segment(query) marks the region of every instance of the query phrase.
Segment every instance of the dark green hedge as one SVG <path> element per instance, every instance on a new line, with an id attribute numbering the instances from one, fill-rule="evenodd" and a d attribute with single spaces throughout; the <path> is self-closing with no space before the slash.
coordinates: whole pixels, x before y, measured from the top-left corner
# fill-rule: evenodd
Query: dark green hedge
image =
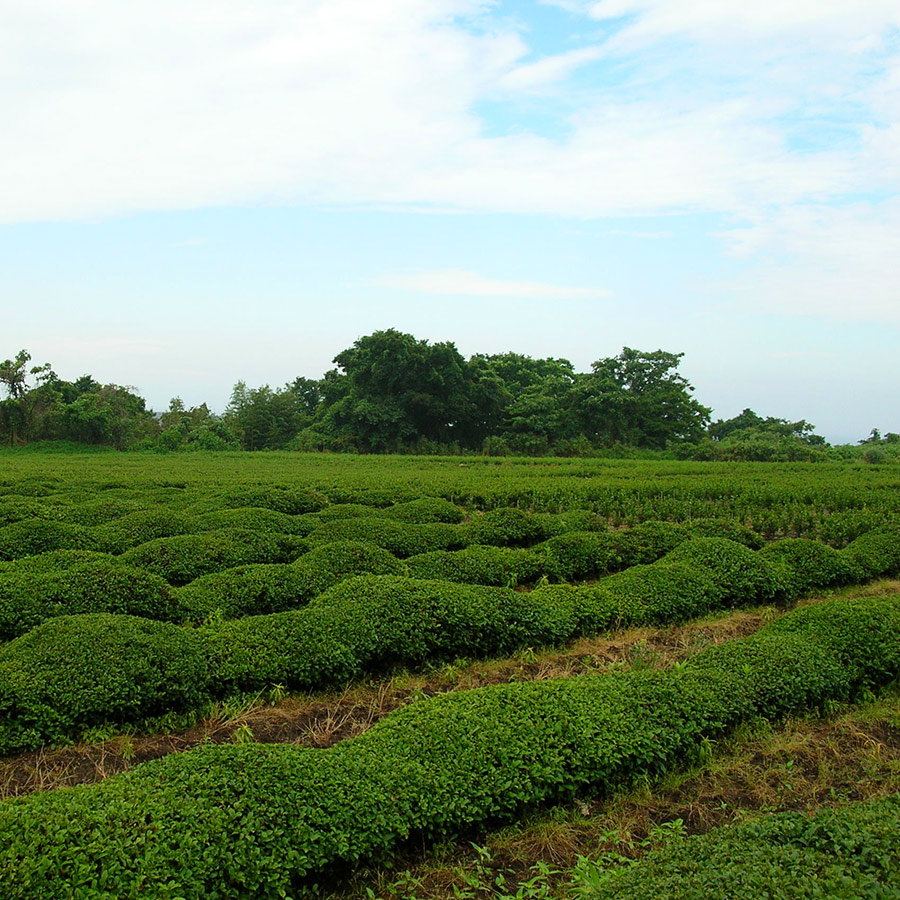
<path id="1" fill-rule="evenodd" d="M 0 528 L 0 560 L 11 560 L 62 549 L 73 550 L 106 550 L 94 535 L 93 529 L 80 525 L 36 518 L 20 520 Z"/>
<path id="2" fill-rule="evenodd" d="M 125 552 L 119 558 L 125 563 L 159 575 L 174 585 L 182 585 L 200 576 L 245 564 L 291 562 L 306 550 L 304 539 L 294 536 L 235 529 L 222 530 L 181 535 L 153 540 Z"/>
<path id="3" fill-rule="evenodd" d="M 48 619 L 58 616 L 94 612 L 120 613 L 167 621 L 181 621 L 184 617 L 183 610 L 173 589 L 161 578 L 148 572 L 123 565 L 114 561 L 87 561 L 59 571 L 29 571 L 0 573 L 0 641 L 6 641 L 16 637 Z"/>
<path id="4" fill-rule="evenodd" d="M 609 884 L 586 896 L 599 900 L 687 900 L 783 898 L 787 900 L 900 900 L 900 840 L 900 795 L 895 794 L 882 799 L 819 811 L 813 816 L 798 812 L 781 813 L 718 829 L 701 836 L 693 836 L 647 856 L 635 864 L 611 874 Z"/>
<path id="5" fill-rule="evenodd" d="M 214 511 L 197 516 L 194 527 L 196 531 L 204 531 L 224 529 L 238 529 L 305 536 L 318 527 L 318 522 L 309 518 L 298 516 L 263 508 L 240 507 Z"/>
<path id="6" fill-rule="evenodd" d="M 616 535 L 602 532 L 568 532 L 549 539 L 532 548 L 544 558 L 544 568 L 547 574 L 557 580 L 566 582 L 594 577 L 618 570 L 621 566 L 620 543 Z"/>
<path id="7" fill-rule="evenodd" d="M 862 581 L 878 577 L 900 575 L 900 527 L 894 526 L 876 529 L 858 537 L 841 551 L 842 555 L 854 568 L 856 580 Z"/>
<path id="8" fill-rule="evenodd" d="M 847 555 L 819 542 L 806 539 L 796 538 L 777 541 L 763 548 L 760 552 L 760 557 L 767 560 L 787 564 L 788 592 L 793 596 L 798 596 L 816 588 L 848 584 L 858 580 L 853 564 L 848 560 Z"/>
<path id="9" fill-rule="evenodd" d="M 396 520 L 414 524 L 441 523 L 460 523 L 464 517 L 464 513 L 462 509 L 449 501 L 441 498 L 422 498 L 420 499 L 396 504 L 383 510 L 383 515 Z"/>
<path id="10" fill-rule="evenodd" d="M 833 601 L 826 613 L 793 621 L 792 615 L 750 637 L 701 652 L 675 671 L 635 671 L 529 683 L 515 683 L 444 695 L 400 709 L 361 736 L 326 750 L 303 750 L 287 745 L 208 746 L 146 764 L 96 786 L 38 794 L 0 804 L 0 885 L 9 900 L 78 897 L 106 900 L 136 898 L 272 898 L 292 896 L 326 872 L 346 872 L 359 863 L 380 858 L 403 842 L 463 833 L 474 825 L 508 819 L 524 808 L 568 797 L 585 788 L 606 789 L 665 772 L 697 755 L 703 742 L 750 716 L 781 714 L 851 697 L 859 685 L 897 676 L 872 669 L 868 662 L 884 643 L 900 656 L 900 598 Z M 868 615 L 878 624 L 840 658 L 831 650 L 848 627 L 844 619 Z M 663 896 L 664 882 L 651 893 L 623 893 L 615 896 Z M 825 832 L 806 831 L 820 836 L 819 846 L 828 846 Z"/>
<path id="11" fill-rule="evenodd" d="M 786 583 L 783 567 L 773 565 L 759 554 L 744 546 L 724 538 L 694 538 L 678 545 L 664 557 L 665 562 L 685 564 L 708 576 L 712 582 L 716 593 L 715 606 L 743 604 L 784 600 L 790 595 L 790 585 Z"/>
<path id="12" fill-rule="evenodd" d="M 140 714 L 147 715 L 196 707 L 203 697 L 208 681 L 207 660 L 199 635 L 190 629 L 131 616 L 100 613 L 54 618 L 0 648 L 0 754 L 73 737 L 80 725 L 93 722 L 130 722 Z"/>
<path id="13" fill-rule="evenodd" d="M 268 486 L 245 486 L 225 493 L 222 498 L 222 505 L 229 508 L 244 507 L 253 507 L 264 508 L 293 515 L 315 512 L 328 505 L 328 498 L 313 489 L 298 489 L 266 485 Z"/>
<path id="14" fill-rule="evenodd" d="M 466 543 L 501 546 L 527 546 L 547 537 L 542 519 L 538 515 L 513 507 L 506 507 L 492 510 L 475 515 L 463 525 L 468 537 Z"/>
<path id="15" fill-rule="evenodd" d="M 197 528 L 195 520 L 186 515 L 163 507 L 130 513 L 104 525 L 94 528 L 93 533 L 100 546 L 114 553 L 120 553 L 155 539 L 193 533 Z"/>
<path id="16" fill-rule="evenodd" d="M 422 579 L 437 579 L 452 582 L 496 586 L 512 586 L 533 582 L 545 574 L 544 560 L 540 554 L 528 549 L 476 545 L 457 551 L 438 551 L 411 556 L 406 560 L 411 577 Z"/>
<path id="17" fill-rule="evenodd" d="M 403 558 L 422 553 L 462 548 L 469 542 L 463 526 L 446 523 L 412 524 L 391 520 L 381 516 L 343 518 L 326 522 L 309 534 L 307 539 L 312 546 L 346 540 L 367 542 L 382 547 L 397 557 Z"/>
<path id="18" fill-rule="evenodd" d="M 524 645 L 553 643 L 568 636 L 568 621 L 533 595 L 505 589 L 372 575 L 353 577 L 334 586 L 298 612 L 233 620 L 208 631 L 216 693 L 258 689 L 277 682 L 301 689 L 329 687 L 363 673 L 460 657 L 508 653 Z"/>

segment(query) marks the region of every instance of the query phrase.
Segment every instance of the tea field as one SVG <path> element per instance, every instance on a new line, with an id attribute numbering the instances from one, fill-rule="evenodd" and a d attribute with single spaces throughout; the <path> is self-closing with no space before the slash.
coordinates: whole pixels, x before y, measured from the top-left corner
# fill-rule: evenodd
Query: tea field
<path id="1" fill-rule="evenodd" d="M 283 453 L 178 455 L 1 451 L 0 456 L 0 756 L 7 772 L 95 742 L 150 740 L 197 726 L 212 709 L 238 705 L 284 711 L 304 703 L 350 710 L 367 691 L 393 699 L 360 727 L 319 745 L 241 724 L 226 743 L 198 739 L 110 776 L 8 789 L 0 805 L 0 896 L 14 898 L 228 898 L 426 896 L 471 897 L 617 897 L 900 896 L 896 763 L 900 749 L 900 713 L 886 712 L 872 792 L 853 795 L 822 774 L 815 803 L 771 803 L 764 814 L 710 833 L 655 841 L 677 818 L 661 822 L 623 853 L 584 843 L 560 868 L 559 840 L 501 866 L 480 843 L 502 826 L 524 836 L 548 815 L 600 820 L 637 789 L 661 811 L 666 779 L 704 778 L 726 747 L 738 754 L 742 739 L 801 721 L 833 722 L 891 700 L 900 670 L 900 585 L 885 580 L 900 574 L 900 466 L 857 463 L 741 464 L 622 460 L 365 457 Z M 641 664 L 638 634 L 667 649 L 653 665 Z M 421 873 L 443 854 L 453 859 L 449 881 Z M 599 644 L 627 649 L 600 659 Z M 468 863 L 453 856 L 475 844 Z"/>

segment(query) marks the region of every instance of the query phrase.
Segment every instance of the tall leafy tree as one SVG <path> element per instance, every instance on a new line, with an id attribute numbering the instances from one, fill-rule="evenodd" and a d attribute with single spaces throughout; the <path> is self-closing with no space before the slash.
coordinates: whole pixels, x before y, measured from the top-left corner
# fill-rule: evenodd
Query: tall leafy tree
<path id="1" fill-rule="evenodd" d="M 604 445 L 624 444 L 639 447 L 662 449 L 669 444 L 697 440 L 702 436 L 711 412 L 691 396 L 694 389 L 676 370 L 684 354 L 662 351 L 644 352 L 625 347 L 618 356 L 601 359 L 592 364 L 592 372 L 579 377 L 575 388 L 577 416 L 583 433 L 594 442 Z"/>

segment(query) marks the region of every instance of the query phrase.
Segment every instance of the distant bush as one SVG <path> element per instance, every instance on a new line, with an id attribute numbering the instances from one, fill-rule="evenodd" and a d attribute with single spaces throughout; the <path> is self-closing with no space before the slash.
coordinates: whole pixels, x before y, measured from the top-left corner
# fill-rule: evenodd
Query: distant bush
<path id="1" fill-rule="evenodd" d="M 328 504 L 327 497 L 311 489 L 296 489 L 272 486 L 247 486 L 225 493 L 222 499 L 225 507 L 259 507 L 294 515 L 319 511 Z"/>
<path id="2" fill-rule="evenodd" d="M 176 621 L 182 618 L 180 607 L 173 591 L 163 579 L 150 573 L 122 565 L 115 561 L 86 561 L 60 571 L 27 570 L 18 572 L 0 572 L 0 640 L 9 640 L 56 616 L 95 612 L 123 613 L 161 620 Z"/>
<path id="3" fill-rule="evenodd" d="M 764 538 L 747 526 L 732 519 L 718 518 L 698 518 L 685 522 L 682 526 L 690 536 L 698 537 L 723 538 L 742 544 L 754 550 L 760 549 L 765 543 Z"/>
<path id="4" fill-rule="evenodd" d="M 496 586 L 514 586 L 518 584 L 527 584 L 541 577 L 544 571 L 544 560 L 538 552 L 527 549 L 475 545 L 458 551 L 437 551 L 411 556 L 406 561 L 409 567 L 409 573 L 413 578 L 426 579 L 438 579 L 451 582 Z"/>
<path id="5" fill-rule="evenodd" d="M 190 610 L 190 619 L 200 621 L 217 612 L 224 618 L 254 616 L 291 610 L 304 605 L 339 581 L 360 574 L 406 574 L 406 566 L 386 551 L 374 545 L 345 541 L 319 546 L 291 564 L 259 564 L 236 567 L 199 577 L 179 590 L 180 601 Z"/>
<path id="6" fill-rule="evenodd" d="M 106 524 L 93 529 L 93 534 L 99 545 L 110 552 L 119 553 L 158 538 L 194 533 L 197 524 L 192 518 L 173 510 L 165 508 L 156 508 L 127 514 Z"/>
<path id="7" fill-rule="evenodd" d="M 20 520 L 0 528 L 0 560 L 9 560 L 41 554 L 54 550 L 96 550 L 103 549 L 90 528 L 75 524 L 33 518 Z"/>
<path id="8" fill-rule="evenodd" d="M 277 535 L 235 529 L 204 532 L 156 539 L 140 545 L 122 554 L 121 561 L 161 576 L 172 584 L 182 585 L 200 576 L 245 564 L 291 562 L 304 551 L 303 539 L 290 535 Z"/>
<path id="9" fill-rule="evenodd" d="M 510 507 L 496 509 L 477 515 L 463 525 L 468 536 L 468 543 L 501 546 L 519 546 L 531 544 L 545 537 L 543 521 L 535 515 L 517 508 Z"/>
<path id="10" fill-rule="evenodd" d="M 400 558 L 437 550 L 458 549 L 468 544 L 467 535 L 462 526 L 445 523 L 437 523 L 417 525 L 393 521 L 383 517 L 371 516 L 345 518 L 325 523 L 309 534 L 308 541 L 312 546 L 346 540 L 366 542 L 380 546 Z"/>
<path id="11" fill-rule="evenodd" d="M 265 508 L 232 508 L 213 511 L 197 516 L 194 522 L 194 530 L 201 531 L 224 529 L 241 529 L 262 532 L 289 534 L 305 536 L 318 527 L 318 521 Z"/>
<path id="12" fill-rule="evenodd" d="M 562 513 L 536 513 L 535 517 L 540 524 L 541 533 L 547 537 L 553 537 L 567 532 L 578 531 L 593 531 L 602 532 L 607 531 L 609 527 L 606 518 L 597 513 L 587 510 L 572 510 Z"/>
<path id="13" fill-rule="evenodd" d="M 409 523 L 422 524 L 442 522 L 447 523 L 458 523 L 462 521 L 465 513 L 459 507 L 447 500 L 439 498 L 423 498 L 421 499 L 396 504 L 383 510 L 383 515 L 389 518 Z"/>

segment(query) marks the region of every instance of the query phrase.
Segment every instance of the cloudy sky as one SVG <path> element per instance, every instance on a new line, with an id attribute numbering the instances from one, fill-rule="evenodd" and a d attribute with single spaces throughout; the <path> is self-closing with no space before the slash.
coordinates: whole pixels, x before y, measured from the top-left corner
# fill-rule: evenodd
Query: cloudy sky
<path id="1" fill-rule="evenodd" d="M 394 327 L 422 338 L 454 341 L 463 354 L 510 351 L 569 358 L 580 371 L 626 346 L 686 353 L 680 369 L 719 418 L 750 406 L 760 414 L 809 419 L 831 441 L 856 441 L 873 427 L 900 432 L 900 0 L 299 0 L 0 0 L 0 359 L 24 348 L 68 379 L 89 371 L 99 380 L 133 385 L 158 410 L 174 395 L 221 410 L 235 381 L 276 386 L 298 375 L 319 378 L 339 351 L 375 329 Z"/>

